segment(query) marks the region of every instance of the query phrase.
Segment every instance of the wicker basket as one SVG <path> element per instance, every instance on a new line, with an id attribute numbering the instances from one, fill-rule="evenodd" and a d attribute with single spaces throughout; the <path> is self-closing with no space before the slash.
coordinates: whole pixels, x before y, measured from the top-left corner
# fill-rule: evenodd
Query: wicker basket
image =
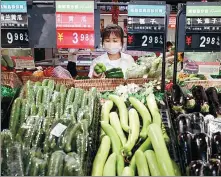
<path id="1" fill-rule="evenodd" d="M 185 83 L 185 87 L 189 89 L 190 89 L 195 85 L 200 85 L 204 87 L 205 88 L 212 87 L 221 88 L 221 80 L 200 80 L 198 81 L 186 81 Z"/>
<path id="2" fill-rule="evenodd" d="M 67 86 L 68 87 L 74 87 L 74 80 L 72 79 L 64 79 L 52 77 L 44 77 L 28 76 L 22 76 L 22 81 L 24 85 L 28 80 L 35 82 L 39 81 L 41 82 L 45 79 L 49 79 L 54 80 L 56 84 L 63 84 Z"/>
<path id="3" fill-rule="evenodd" d="M 138 78 L 140 79 L 130 79 L 126 80 L 122 79 L 97 79 L 79 80 L 75 80 L 74 83 L 75 87 L 81 88 L 87 90 L 88 90 L 92 87 L 96 87 L 98 91 L 114 91 L 117 86 L 122 85 L 134 83 L 140 85 L 141 85 L 148 81 L 148 79 Z"/>
<path id="4" fill-rule="evenodd" d="M 17 74 L 13 72 L 2 72 L 1 75 L 1 85 L 10 86 L 12 88 L 21 88 L 22 86 L 22 82 L 19 78 Z"/>

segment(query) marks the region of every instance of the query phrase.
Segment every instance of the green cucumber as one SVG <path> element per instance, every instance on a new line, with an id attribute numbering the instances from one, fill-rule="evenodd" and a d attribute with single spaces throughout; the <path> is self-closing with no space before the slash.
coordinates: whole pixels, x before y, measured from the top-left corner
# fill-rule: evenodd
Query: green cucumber
<path id="1" fill-rule="evenodd" d="M 74 128 L 70 131 L 69 132 L 64 138 L 64 142 L 65 144 L 64 149 L 66 153 L 71 152 L 72 148 L 72 141 L 76 132 L 81 128 L 81 124 L 77 123 L 79 124 L 75 124 Z"/>
<path id="2" fill-rule="evenodd" d="M 36 104 L 33 103 L 31 106 L 30 115 L 33 116 L 37 115 L 37 109 Z"/>
<path id="3" fill-rule="evenodd" d="M 108 136 L 104 136 L 101 141 L 101 143 L 94 160 L 93 163 L 92 172 L 91 176 L 102 176 L 103 174 L 103 169 L 106 161 L 108 157 L 109 151 L 110 151 L 111 141 L 109 137 Z"/>
<path id="4" fill-rule="evenodd" d="M 48 86 L 49 79 L 44 79 L 42 82 L 42 86 Z"/>
<path id="5" fill-rule="evenodd" d="M 158 164 L 160 164 L 159 167 L 161 175 L 166 176 L 175 176 L 175 175 L 171 159 L 165 142 L 163 136 L 163 134 L 161 128 L 158 124 L 154 123 L 150 125 L 149 126 L 148 131 L 148 135 L 150 138 L 153 148 L 155 152 Z"/>
<path id="6" fill-rule="evenodd" d="M 60 112 L 62 116 L 64 113 L 65 104 L 66 100 L 66 93 L 61 93 L 61 97 L 60 104 L 61 107 Z"/>
<path id="7" fill-rule="evenodd" d="M 121 147 L 122 147 L 120 139 L 114 129 L 111 125 L 103 121 L 101 121 L 101 126 L 107 136 L 108 135 L 110 137 L 112 146 L 112 151 L 116 153 L 117 155 L 120 154 Z"/>
<path id="8" fill-rule="evenodd" d="M 56 151 L 52 153 L 49 164 L 48 169 L 48 176 L 62 176 L 63 172 L 63 168 L 64 164 L 65 153 L 62 151 Z"/>
<path id="9" fill-rule="evenodd" d="M 23 99 L 22 101 L 21 108 L 20 123 L 21 126 L 24 121 L 25 121 L 26 117 L 26 110 L 27 108 L 25 107 L 29 106 L 27 104 L 27 99 Z"/>
<path id="10" fill-rule="evenodd" d="M 49 90 L 54 91 L 55 87 L 55 81 L 53 80 L 49 80 L 48 82 L 48 86 Z"/>
<path id="11" fill-rule="evenodd" d="M 43 87 L 39 87 L 37 92 L 36 99 L 36 106 L 39 107 L 39 106 L 42 102 L 43 92 Z"/>
<path id="12" fill-rule="evenodd" d="M 147 135 L 147 129 L 149 125 L 151 122 L 151 116 L 148 110 L 144 104 L 137 99 L 133 97 L 130 97 L 129 100 L 130 102 L 133 106 L 138 112 L 141 116 L 143 121 L 143 125 L 140 133 L 140 137 L 143 139 L 146 139 Z"/>
<path id="13" fill-rule="evenodd" d="M 174 171 L 176 176 L 182 176 L 181 173 L 180 169 L 176 162 L 172 160 L 171 160 L 173 165 Z"/>
<path id="14" fill-rule="evenodd" d="M 42 86 L 42 83 L 38 81 L 34 83 L 36 84 L 34 85 L 35 87 L 38 86 Z"/>
<path id="15" fill-rule="evenodd" d="M 126 106 L 124 102 L 119 96 L 113 95 L 109 95 L 109 99 L 113 101 L 116 105 L 118 108 L 120 116 L 120 119 L 121 125 L 124 131 L 129 132 L 128 117 L 128 111 Z"/>
<path id="16" fill-rule="evenodd" d="M 55 114 L 55 120 L 59 120 L 61 116 L 61 104 L 59 103 L 57 103 L 55 107 L 55 111 L 56 109 Z"/>
<path id="17" fill-rule="evenodd" d="M 19 127 L 20 119 L 21 108 L 22 100 L 21 98 L 16 98 L 13 104 L 11 112 L 10 119 L 9 128 L 12 134 L 12 135 L 14 139 L 16 135 Z"/>
<path id="18" fill-rule="evenodd" d="M 49 105 L 49 106 L 47 114 L 48 117 L 55 118 L 55 106 L 54 102 L 50 102 Z"/>
<path id="19" fill-rule="evenodd" d="M 155 151 L 150 150 L 146 150 L 144 154 L 145 154 L 147 161 L 150 171 L 151 176 L 161 176 L 161 175 L 158 165 L 155 153 L 153 152 Z"/>
<path id="20" fill-rule="evenodd" d="M 116 112 L 111 112 L 109 115 L 110 119 L 110 123 L 111 125 L 115 130 L 120 139 L 123 146 L 127 143 L 127 140 L 125 135 L 121 127 L 120 121 L 118 116 Z"/>
<path id="21" fill-rule="evenodd" d="M 116 176 L 116 169 L 117 155 L 114 153 L 112 153 L 108 158 L 104 166 L 103 172 L 103 176 Z"/>
<path id="22" fill-rule="evenodd" d="M 36 114 L 40 117 L 45 117 L 45 106 L 43 105 L 39 105 L 38 114 Z"/>
<path id="23" fill-rule="evenodd" d="M 135 154 L 135 158 L 137 170 L 138 172 L 138 176 L 150 176 L 150 174 L 148 166 L 147 161 L 143 152 L 139 150 L 137 150 Z"/>
<path id="24" fill-rule="evenodd" d="M 72 104 L 74 100 L 75 94 L 75 90 L 76 89 L 72 88 L 68 90 L 66 101 L 65 106 L 66 107 Z"/>
<path id="25" fill-rule="evenodd" d="M 62 86 L 60 84 L 56 84 L 55 89 L 57 92 L 60 92 L 60 88 Z"/>
<path id="26" fill-rule="evenodd" d="M 132 108 L 132 109 L 129 110 L 129 120 L 130 130 L 128 140 L 126 144 L 124 146 L 122 151 L 124 155 L 129 156 L 133 155 L 132 154 L 132 152 L 131 152 L 137 141 L 139 137 L 140 127 L 140 123 L 138 114 L 136 110 Z"/>
<path id="27" fill-rule="evenodd" d="M 2 57 L 5 61 L 6 62 L 8 67 L 12 68 L 16 67 L 14 65 L 14 63 L 10 56 L 8 55 L 2 55 Z"/>
<path id="28" fill-rule="evenodd" d="M 81 108 L 82 108 L 88 104 L 88 93 L 86 91 L 83 95 L 81 103 Z"/>
<path id="29" fill-rule="evenodd" d="M 61 93 L 65 93 L 65 95 L 67 91 L 67 87 L 66 86 L 62 84 L 60 87 L 60 91 Z"/>

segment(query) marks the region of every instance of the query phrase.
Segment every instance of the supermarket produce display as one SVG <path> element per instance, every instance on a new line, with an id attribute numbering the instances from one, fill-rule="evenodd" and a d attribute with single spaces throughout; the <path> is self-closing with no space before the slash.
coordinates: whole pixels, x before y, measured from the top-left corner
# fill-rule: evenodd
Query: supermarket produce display
<path id="1" fill-rule="evenodd" d="M 92 159 L 93 150 L 96 149 L 96 131 L 99 118 L 99 104 L 96 89 L 92 89 L 88 92 L 77 88 L 67 88 L 63 85 L 55 85 L 54 80 L 43 80 L 43 83 L 39 82 L 33 83 L 29 81 L 18 98 L 14 101 L 11 113 L 9 130 L 4 130 L 1 132 L 2 142 L 2 153 L 3 157 L 2 166 L 2 175 L 19 175 L 42 176 L 47 175 L 51 176 L 62 175 L 88 175 L 88 169 L 91 157 Z"/>
<path id="2" fill-rule="evenodd" d="M 221 130 L 220 113 L 221 103 L 220 90 L 216 88 L 212 87 L 206 89 L 201 86 L 196 86 L 191 89 L 193 90 L 188 90 L 179 86 L 175 85 L 173 87 L 173 91 L 169 100 L 171 107 L 171 111 L 174 125 L 178 141 L 180 153 L 180 162 L 182 162 L 183 174 L 194 176 L 202 176 L 200 175 L 209 176 L 211 175 L 216 176 L 220 176 L 221 172 L 220 156 L 221 154 L 220 148 L 221 146 Z"/>

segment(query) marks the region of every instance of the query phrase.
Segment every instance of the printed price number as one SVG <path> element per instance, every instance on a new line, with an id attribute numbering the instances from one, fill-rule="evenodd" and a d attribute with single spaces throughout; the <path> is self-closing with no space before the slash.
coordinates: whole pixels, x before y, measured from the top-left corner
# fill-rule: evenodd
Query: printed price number
<path id="1" fill-rule="evenodd" d="M 220 51 L 220 35 L 216 33 L 212 34 L 187 34 L 185 40 L 185 50 L 192 51 L 203 51 L 207 52 L 212 51 Z"/>
<path id="2" fill-rule="evenodd" d="M 27 41 L 28 42 L 29 41 L 28 36 L 28 35 L 25 31 L 25 33 L 20 32 L 22 33 L 17 32 L 19 33 L 15 32 L 14 33 L 12 32 L 7 32 L 7 36 L 6 34 L 7 38 L 7 43 L 10 44 L 11 44 L 15 41 Z"/>
<path id="3" fill-rule="evenodd" d="M 29 47 L 29 40 L 28 29 L 2 29 L 1 32 L 1 47 L 6 48 L 10 48 L 25 47 Z"/>
<path id="4" fill-rule="evenodd" d="M 74 34 L 73 32 L 73 41 L 72 39 L 73 44 L 76 44 L 80 42 L 78 41 L 83 42 L 85 42 L 83 41 L 87 42 L 91 40 L 94 40 L 94 38 L 93 34 L 80 34 L 75 32 Z"/>
<path id="5" fill-rule="evenodd" d="M 163 37 L 161 36 L 151 36 L 143 35 L 142 38 L 142 45 L 140 46 L 145 47 L 147 47 L 149 43 L 150 44 L 163 44 Z"/>
<path id="6" fill-rule="evenodd" d="M 200 36 L 200 46 L 199 47 L 201 48 L 205 48 L 207 44 L 208 45 L 218 45 L 219 47 L 220 43 L 220 39 L 219 36 L 214 37 L 206 36 L 208 37 L 204 36 Z"/>

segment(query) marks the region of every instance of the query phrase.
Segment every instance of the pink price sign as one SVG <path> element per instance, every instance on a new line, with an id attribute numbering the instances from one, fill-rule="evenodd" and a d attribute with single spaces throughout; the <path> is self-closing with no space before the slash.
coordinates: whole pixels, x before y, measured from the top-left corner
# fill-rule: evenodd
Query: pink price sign
<path id="1" fill-rule="evenodd" d="M 56 28 L 73 28 L 71 29 L 81 28 L 81 29 L 83 28 L 87 30 L 87 29 L 94 30 L 94 14 L 92 13 L 73 13 L 57 12 L 56 15 Z"/>

